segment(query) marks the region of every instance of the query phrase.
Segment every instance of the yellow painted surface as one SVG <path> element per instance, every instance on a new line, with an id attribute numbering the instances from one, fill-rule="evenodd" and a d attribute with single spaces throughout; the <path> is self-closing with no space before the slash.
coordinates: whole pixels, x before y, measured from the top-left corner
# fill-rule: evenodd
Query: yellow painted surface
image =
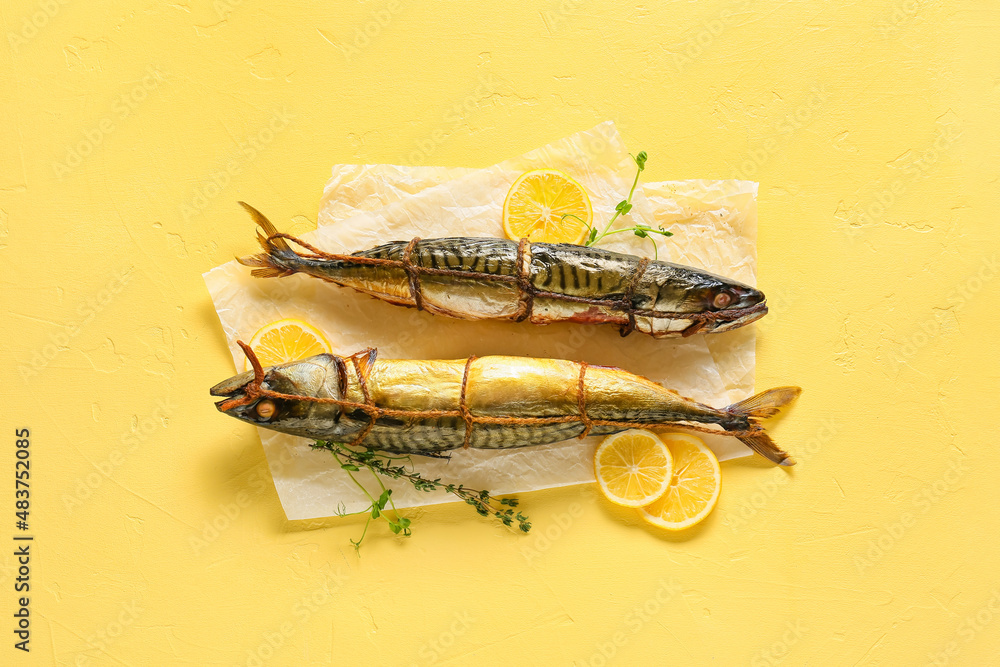
<path id="1" fill-rule="evenodd" d="M 1000 664 L 1000 557 L 997 329 L 1000 10 L 986 2 L 779 3 L 765 1 L 630 3 L 565 0 L 538 3 L 322 3 L 33 0 L 3 3 L 0 57 L 0 265 L 2 269 L 2 543 L 13 545 L 14 428 L 31 428 L 32 664 L 605 664 L 683 664 Z M 330 165 L 338 161 L 487 166 L 610 117 L 633 149 L 649 151 L 648 180 L 749 177 L 760 181 L 760 282 L 774 307 L 759 328 L 758 387 L 797 382 L 806 393 L 772 430 L 801 463 L 789 473 L 747 460 L 724 464 L 720 506 L 701 528 L 680 537 L 666 536 L 581 487 L 527 494 L 521 498 L 536 527 L 526 538 L 495 527 L 459 504 L 416 511 L 414 536 L 406 541 L 373 527 L 359 561 L 348 542 L 362 528 L 358 519 L 286 523 L 253 429 L 217 415 L 206 389 L 231 373 L 231 361 L 200 274 L 254 246 L 239 198 L 252 202 L 293 233 L 310 230 Z M 11 545 L 0 548 L 0 663 L 27 658 L 13 647 L 16 564 Z"/>

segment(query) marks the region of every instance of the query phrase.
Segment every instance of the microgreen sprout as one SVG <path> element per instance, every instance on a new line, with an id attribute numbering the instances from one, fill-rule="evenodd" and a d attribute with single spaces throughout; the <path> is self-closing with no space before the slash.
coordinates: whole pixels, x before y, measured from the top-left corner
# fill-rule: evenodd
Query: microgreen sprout
<path id="1" fill-rule="evenodd" d="M 612 231 L 611 227 L 620 216 L 628 215 L 633 207 L 632 201 L 640 175 L 644 170 L 648 156 L 644 150 L 636 155 L 632 156 L 637 168 L 635 177 L 627 198 L 623 200 L 616 205 L 614 214 L 602 231 L 595 227 L 588 225 L 589 231 L 585 245 L 592 246 L 608 235 L 630 232 L 640 238 L 650 238 L 651 234 L 667 237 L 673 236 L 672 232 L 667 231 L 660 227 L 655 228 L 643 223 L 637 223 L 633 226 Z M 654 257 L 658 257 L 657 247 L 654 241 Z"/>

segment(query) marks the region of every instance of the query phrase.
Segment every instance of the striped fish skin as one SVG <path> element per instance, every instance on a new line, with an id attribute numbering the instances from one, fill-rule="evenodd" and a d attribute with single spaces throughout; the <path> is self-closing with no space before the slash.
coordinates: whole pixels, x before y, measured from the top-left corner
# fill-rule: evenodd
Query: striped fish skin
<path id="1" fill-rule="evenodd" d="M 635 330 L 660 338 L 727 331 L 755 321 L 767 313 L 764 294 L 749 285 L 691 267 L 658 260 L 649 261 L 643 270 L 639 257 L 598 248 L 568 244 L 526 243 L 519 268 L 518 242 L 497 238 L 452 237 L 420 240 L 411 247 L 410 260 L 413 266 L 447 272 L 439 275 L 420 274 L 421 307 L 430 312 L 461 319 L 521 320 L 528 312 L 528 299 L 511 279 L 522 273 L 538 293 L 532 300 L 529 321 L 538 324 L 562 321 L 584 323 L 626 325 L 629 321 L 628 310 L 622 307 L 626 299 L 633 309 L 666 313 L 672 317 L 635 316 Z M 263 215 L 244 204 L 271 239 L 260 236 L 265 253 L 239 259 L 260 277 L 277 277 L 303 273 L 356 290 L 397 305 L 416 306 L 408 274 L 402 267 L 351 262 L 350 257 L 403 261 L 409 242 L 395 241 L 339 259 L 306 257 L 294 252 Z M 473 278 L 460 272 L 470 272 L 506 277 L 508 281 Z M 575 302 L 560 297 L 600 300 L 597 304 Z M 699 315 L 713 312 L 712 318 L 684 318 L 684 314 Z"/>
<path id="2" fill-rule="evenodd" d="M 454 276 L 425 274 L 419 279 L 423 308 L 430 312 L 460 319 L 516 319 L 522 310 L 519 288 L 514 283 Z M 446 238 L 423 240 L 414 245 L 410 259 L 414 266 L 456 272 L 474 272 L 513 278 L 517 276 L 517 244 L 503 239 Z M 415 306 L 407 273 L 400 268 L 353 264 L 348 261 L 314 260 L 314 264 L 303 272 L 399 305 Z M 402 261 L 408 242 L 396 241 L 354 254 L 354 256 Z"/>
<path id="3" fill-rule="evenodd" d="M 359 371 L 373 401 L 379 408 L 410 411 L 459 410 L 466 360 L 379 360 L 373 349 L 345 359 L 327 353 L 267 369 L 263 387 L 281 393 L 365 403 Z M 475 416 L 519 418 L 579 416 L 579 364 L 563 360 L 494 356 L 475 359 L 470 365 L 466 389 L 466 406 Z M 748 417 L 726 410 L 721 410 L 690 400 L 649 380 L 617 368 L 588 366 L 584 379 L 586 413 L 592 419 L 665 426 L 681 421 L 718 425 L 731 430 L 747 429 Z M 351 443 L 369 423 L 369 416 L 362 410 L 298 399 L 262 398 L 224 411 L 219 401 L 220 411 L 257 426 L 313 439 Z M 464 447 L 466 424 L 460 416 L 418 416 L 381 416 L 360 445 L 376 450 L 399 453 L 432 454 Z M 477 424 L 472 431 L 470 446 L 486 450 L 531 446 L 562 441 L 581 435 L 584 425 L 575 421 L 549 424 Z M 237 398 L 253 377 L 252 371 L 229 379 L 212 388 L 212 395 Z M 614 433 L 632 426 L 594 426 L 593 435 Z M 257 406 L 268 400 L 274 409 L 263 412 Z"/>

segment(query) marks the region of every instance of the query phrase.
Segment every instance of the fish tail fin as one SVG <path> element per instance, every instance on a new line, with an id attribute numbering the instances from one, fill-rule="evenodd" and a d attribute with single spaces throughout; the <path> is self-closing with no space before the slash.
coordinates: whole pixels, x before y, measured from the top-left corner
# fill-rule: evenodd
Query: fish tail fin
<path id="1" fill-rule="evenodd" d="M 770 418 L 778 414 L 780 410 L 798 397 L 802 391 L 800 387 L 787 386 L 775 388 L 762 392 L 726 408 L 727 412 L 747 419 L 751 425 L 752 431 L 735 436 L 755 452 L 773 462 L 783 466 L 795 465 L 795 460 L 778 446 L 764 430 L 753 420 Z"/>
<path id="2" fill-rule="evenodd" d="M 258 230 L 257 237 L 259 243 L 266 252 L 241 258 L 236 258 L 239 263 L 246 266 L 257 267 L 250 273 L 256 277 L 266 278 L 275 277 L 282 277 L 294 274 L 298 271 L 299 255 L 292 250 L 284 238 L 274 236 L 279 232 L 270 221 L 259 211 L 241 200 L 239 204 L 244 207 L 264 233 Z"/>
<path id="3" fill-rule="evenodd" d="M 727 407 L 727 411 L 737 415 L 760 419 L 766 419 L 777 415 L 780 409 L 792 402 L 801 394 L 801 387 L 785 386 L 770 389 Z"/>
<path id="4" fill-rule="evenodd" d="M 755 452 L 772 462 L 782 466 L 793 466 L 796 462 L 793 457 L 779 447 L 777 445 L 765 431 L 761 430 L 750 434 L 735 436 L 742 442 Z"/>

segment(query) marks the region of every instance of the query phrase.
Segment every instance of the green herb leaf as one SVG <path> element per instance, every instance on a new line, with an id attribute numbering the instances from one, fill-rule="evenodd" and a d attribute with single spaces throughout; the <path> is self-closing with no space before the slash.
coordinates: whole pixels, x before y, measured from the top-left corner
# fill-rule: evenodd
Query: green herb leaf
<path id="1" fill-rule="evenodd" d="M 399 515 L 392 501 L 392 490 L 385 487 L 380 480 L 380 476 L 405 480 L 421 491 L 445 490 L 472 506 L 477 513 L 485 517 L 492 516 L 505 525 L 512 526 L 512 509 L 502 510 L 504 506 L 515 507 L 518 503 L 516 498 L 496 498 L 486 490 L 476 490 L 460 485 L 442 482 L 440 478 L 427 479 L 404 466 L 394 464 L 396 460 L 409 458 L 386 454 L 372 450 L 355 450 L 343 444 L 329 441 L 316 441 L 311 448 L 329 451 L 354 482 L 370 499 L 365 526 L 361 536 L 356 540 L 349 540 L 360 555 L 360 548 L 372 520 L 381 518 L 385 520 L 393 534 L 407 536 L 411 534 L 411 520 Z M 376 499 L 352 474 L 365 467 L 379 482 L 383 492 Z M 526 518 L 518 511 L 517 518 L 520 531 L 527 532 L 530 526 Z"/>
<path id="2" fill-rule="evenodd" d="M 615 221 L 621 216 L 629 214 L 633 207 L 632 199 L 638 183 L 639 176 L 644 169 L 648 156 L 644 150 L 633 157 L 637 170 L 632 186 L 627 197 L 616 205 L 614 214 L 600 233 L 597 227 L 591 227 L 585 243 L 586 246 L 594 246 L 607 235 L 629 232 L 640 238 L 650 238 L 649 233 L 655 233 L 665 237 L 674 235 L 661 229 L 658 231 L 643 223 L 637 222 L 633 226 L 612 231 L 612 227 Z M 654 257 L 658 257 L 657 245 L 653 243 Z"/>

